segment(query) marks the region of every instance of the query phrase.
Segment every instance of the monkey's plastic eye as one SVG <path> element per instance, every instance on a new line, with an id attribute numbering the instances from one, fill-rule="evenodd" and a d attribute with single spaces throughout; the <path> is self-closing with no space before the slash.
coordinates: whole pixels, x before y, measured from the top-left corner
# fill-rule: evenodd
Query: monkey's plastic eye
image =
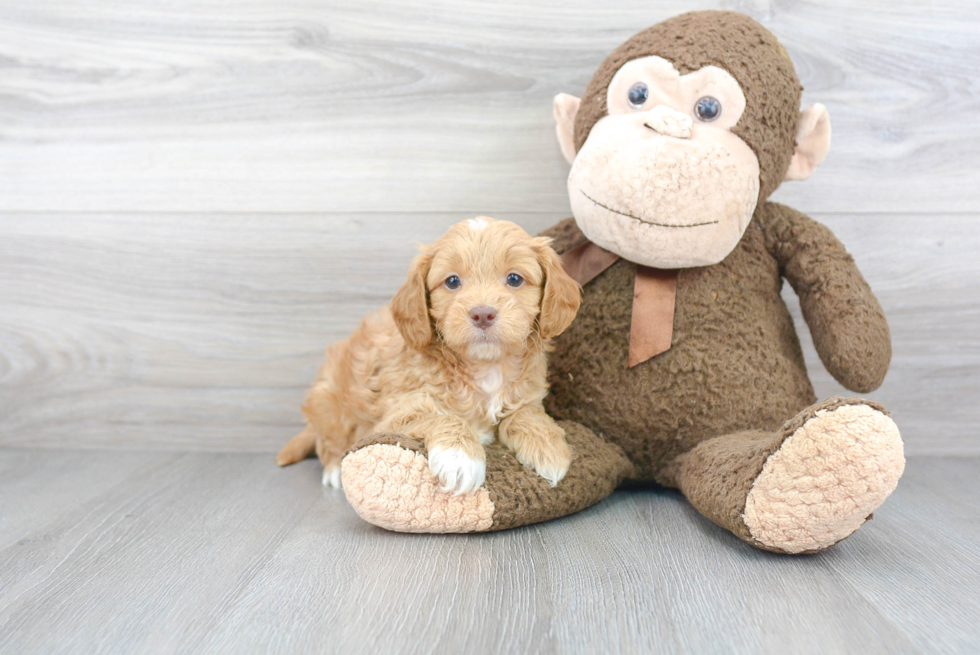
<path id="1" fill-rule="evenodd" d="M 649 90 L 646 84 L 638 82 L 629 89 L 628 96 L 629 103 L 632 108 L 637 109 L 641 107 L 646 102 L 649 97 Z"/>
<path id="2" fill-rule="evenodd" d="M 511 273 L 507 275 L 506 281 L 507 285 L 513 288 L 517 288 L 521 286 L 524 281 L 523 277 L 515 273 Z"/>
<path id="3" fill-rule="evenodd" d="M 716 99 L 710 96 L 706 96 L 699 99 L 695 106 L 695 114 L 700 121 L 705 122 L 712 122 L 720 116 L 722 109 L 720 102 Z"/>
<path id="4" fill-rule="evenodd" d="M 461 281 L 459 277 L 454 274 L 445 280 L 445 286 L 450 290 L 455 290 L 461 287 Z"/>

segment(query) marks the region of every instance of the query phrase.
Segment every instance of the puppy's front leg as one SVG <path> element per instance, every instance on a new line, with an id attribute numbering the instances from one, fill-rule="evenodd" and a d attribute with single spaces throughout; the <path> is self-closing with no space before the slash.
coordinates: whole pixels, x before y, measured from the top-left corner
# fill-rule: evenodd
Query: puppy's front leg
<path id="1" fill-rule="evenodd" d="M 399 431 L 423 441 L 426 445 L 430 470 L 440 481 L 443 491 L 459 494 L 471 492 L 482 486 L 485 480 L 486 464 L 485 452 L 476 435 L 466 422 L 458 416 L 426 412 L 416 413 L 407 420 L 399 420 L 393 417 L 382 421 L 376 432 Z"/>
<path id="2" fill-rule="evenodd" d="M 476 435 L 466 422 L 458 416 L 444 415 L 426 416 L 418 422 L 416 429 L 426 445 L 430 469 L 439 478 L 443 490 L 459 494 L 471 492 L 482 486 L 485 480 L 486 464 L 485 452 Z"/>
<path id="3" fill-rule="evenodd" d="M 565 433 L 544 410 L 540 405 L 525 405 L 506 418 L 500 423 L 498 435 L 501 442 L 513 450 L 517 458 L 523 465 L 533 469 L 536 473 L 547 480 L 553 488 L 564 478 L 570 466 L 571 456 L 565 437 Z"/>

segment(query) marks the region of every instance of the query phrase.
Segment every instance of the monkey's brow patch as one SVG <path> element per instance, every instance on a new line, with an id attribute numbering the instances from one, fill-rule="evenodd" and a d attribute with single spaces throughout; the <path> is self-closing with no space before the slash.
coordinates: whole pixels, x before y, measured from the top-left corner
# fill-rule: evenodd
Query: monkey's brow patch
<path id="1" fill-rule="evenodd" d="M 716 224 L 720 221 L 712 221 L 687 225 L 677 225 L 657 223 L 640 218 L 614 209 L 596 200 L 580 189 L 581 194 L 597 205 L 609 211 L 637 221 L 644 224 L 669 228 L 689 228 Z"/>

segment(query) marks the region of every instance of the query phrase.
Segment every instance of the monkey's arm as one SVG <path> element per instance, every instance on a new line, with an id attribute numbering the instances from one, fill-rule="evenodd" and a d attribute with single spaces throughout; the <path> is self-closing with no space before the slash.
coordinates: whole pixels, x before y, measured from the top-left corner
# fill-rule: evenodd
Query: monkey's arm
<path id="1" fill-rule="evenodd" d="M 881 306 L 855 264 L 852 257 L 827 227 L 788 207 L 774 203 L 766 203 L 757 214 L 770 252 L 776 258 L 782 275 L 789 281 L 799 298 L 803 315 L 810 329 L 816 349 L 823 363 L 836 380 L 850 390 L 865 393 L 877 389 L 883 381 L 891 359 L 891 345 L 889 329 Z"/>

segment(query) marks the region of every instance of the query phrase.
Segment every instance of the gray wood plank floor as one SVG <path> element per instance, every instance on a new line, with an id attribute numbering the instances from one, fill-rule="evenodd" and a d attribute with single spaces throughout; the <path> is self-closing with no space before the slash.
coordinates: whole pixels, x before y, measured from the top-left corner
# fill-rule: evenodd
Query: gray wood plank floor
<path id="1" fill-rule="evenodd" d="M 697 515 L 676 492 L 660 489 L 622 490 L 590 510 L 547 524 L 477 537 L 390 534 L 360 521 L 339 492 L 321 489 L 315 461 L 279 471 L 268 454 L 7 450 L 0 448 L 0 653 L 216 652 L 221 653 L 743 652 L 818 653 L 976 652 L 980 640 L 980 489 L 980 458 L 912 458 L 897 492 L 857 534 L 823 555 L 797 557 L 777 556 L 752 549 Z"/>

